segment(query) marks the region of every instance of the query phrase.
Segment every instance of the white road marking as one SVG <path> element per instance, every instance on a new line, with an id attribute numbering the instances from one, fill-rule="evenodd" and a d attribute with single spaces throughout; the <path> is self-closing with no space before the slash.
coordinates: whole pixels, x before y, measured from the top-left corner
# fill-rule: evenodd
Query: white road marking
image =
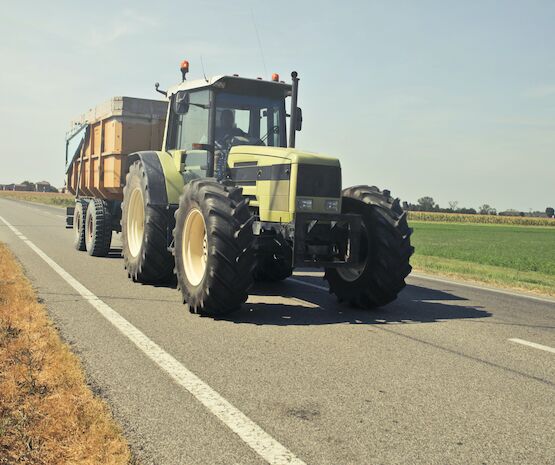
<path id="1" fill-rule="evenodd" d="M 99 312 L 103 316 L 163 370 L 176 382 L 187 390 L 213 414 L 242 439 L 252 449 L 271 465 L 307 465 L 290 451 L 267 433 L 259 426 L 178 361 L 125 319 L 67 272 L 31 241 L 8 222 L 0 215 L 0 220 L 7 226 L 61 277 Z"/>
<path id="2" fill-rule="evenodd" d="M 509 341 L 527 346 L 548 352 L 555 353 L 555 348 L 532 342 L 531 342 L 517 338 L 508 339 Z"/>
<path id="3" fill-rule="evenodd" d="M 329 290 L 330 289 L 324 286 L 316 285 L 311 283 L 296 279 L 292 278 L 287 278 L 289 281 L 304 285 L 310 287 L 314 288 L 328 292 Z"/>
<path id="4" fill-rule="evenodd" d="M 474 289 L 493 292 L 510 296 L 523 298 L 542 302 L 546 303 L 555 304 L 555 299 L 545 298 L 522 293 L 516 292 L 485 286 L 470 284 L 458 281 L 439 278 L 428 275 L 417 273 L 412 273 L 408 276 L 411 277 L 433 281 L 434 281 L 446 284 L 459 286 Z"/>

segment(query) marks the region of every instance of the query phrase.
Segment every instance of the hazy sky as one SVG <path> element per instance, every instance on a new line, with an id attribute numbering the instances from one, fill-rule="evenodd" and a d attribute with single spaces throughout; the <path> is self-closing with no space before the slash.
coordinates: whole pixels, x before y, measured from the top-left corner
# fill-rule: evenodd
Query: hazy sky
<path id="1" fill-rule="evenodd" d="M 288 78 L 294 68 L 301 78 L 299 104 L 303 108 L 304 126 L 298 137 L 297 147 L 338 156 L 342 160 L 344 185 L 374 184 L 414 203 L 419 196 L 430 195 L 444 207 L 450 199 L 473 208 L 486 202 L 500 209 L 542 209 L 555 203 L 555 1 L 366 1 L 356 2 L 194 1 L 136 1 L 1 2 L 0 33 L 0 129 L 1 133 L 0 182 L 49 180 L 56 185 L 63 184 L 64 160 L 64 136 L 71 118 L 114 95 L 158 98 L 152 83 L 160 81 L 162 89 L 180 80 L 178 64 L 184 57 L 191 62 L 190 78 L 201 77 L 201 54 L 207 75 L 237 73 L 248 77 L 269 76 L 275 71 Z M 259 32 L 263 54 L 259 49 L 253 17 Z"/>

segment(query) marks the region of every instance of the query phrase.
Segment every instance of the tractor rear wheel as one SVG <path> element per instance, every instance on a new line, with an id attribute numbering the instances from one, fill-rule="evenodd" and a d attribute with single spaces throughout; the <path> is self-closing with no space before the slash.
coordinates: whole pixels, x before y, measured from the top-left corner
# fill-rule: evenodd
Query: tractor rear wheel
<path id="1" fill-rule="evenodd" d="M 86 216 L 88 201 L 84 199 L 76 199 L 74 211 L 73 222 L 73 229 L 74 237 L 73 244 L 75 249 L 81 251 L 86 251 L 85 234 Z"/>
<path id="2" fill-rule="evenodd" d="M 339 300 L 361 308 L 371 308 L 383 306 L 395 300 L 398 294 L 405 286 L 405 279 L 411 271 L 409 260 L 414 250 L 410 243 L 412 229 L 408 227 L 406 214 L 400 206 L 399 199 L 393 199 L 387 191 L 381 191 L 373 186 L 356 186 L 344 190 L 342 196 L 343 213 L 354 213 L 362 215 L 362 221 L 360 251 L 360 265 L 341 268 L 329 268 L 325 270 L 325 279 L 329 282 L 330 292 L 336 294 Z"/>
<path id="3" fill-rule="evenodd" d="M 248 298 L 248 290 L 252 284 L 252 272 L 254 264 L 252 220 L 248 207 L 248 202 L 242 195 L 242 189 L 222 184 L 213 179 L 197 179 L 185 185 L 175 216 L 176 224 L 174 231 L 174 250 L 177 279 L 184 303 L 188 304 L 190 312 L 213 316 L 223 315 L 239 308 Z"/>
<path id="4" fill-rule="evenodd" d="M 96 198 L 89 201 L 86 213 L 85 228 L 85 237 L 86 249 L 89 255 L 94 256 L 104 256 L 108 255 L 110 249 L 112 234 L 111 213 L 106 202 Z"/>
<path id="5" fill-rule="evenodd" d="M 167 209 L 163 206 L 153 205 L 150 196 L 150 192 L 156 182 L 165 182 L 163 177 L 159 179 L 148 175 L 142 163 L 139 159 L 132 164 L 126 178 L 126 182 L 123 192 L 122 215 L 122 244 L 124 264 L 130 278 L 136 281 L 146 283 L 156 283 L 169 281 L 173 274 L 174 263 L 173 258 L 168 249 L 167 236 L 169 217 Z"/>

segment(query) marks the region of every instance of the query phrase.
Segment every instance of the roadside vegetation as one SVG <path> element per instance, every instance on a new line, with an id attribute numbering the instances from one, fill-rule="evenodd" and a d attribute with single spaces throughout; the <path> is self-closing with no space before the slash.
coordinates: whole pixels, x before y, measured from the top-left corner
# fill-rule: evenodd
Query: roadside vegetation
<path id="1" fill-rule="evenodd" d="M 130 451 L 121 431 L 112 418 L 107 405 L 93 394 L 86 384 L 84 374 L 76 357 L 61 340 L 48 318 L 44 307 L 39 303 L 30 283 L 23 274 L 22 269 L 5 245 L 0 243 L 0 464 L 59 465 L 71 464 L 94 465 L 121 465 L 130 463 Z"/>
<path id="2" fill-rule="evenodd" d="M 74 196 L 70 194 L 53 193 L 43 192 L 10 191 L 9 191 L 0 191 L 0 198 L 4 198 L 27 201 L 65 207 L 68 206 L 73 206 L 74 202 Z"/>
<path id="3" fill-rule="evenodd" d="M 411 239 L 416 250 L 411 262 L 415 270 L 454 278 L 471 280 L 498 286 L 524 290 L 555 296 L 555 218 L 518 216 L 506 216 L 487 214 L 470 214 L 423 211 L 409 211 L 409 222 L 415 231 Z M 1 197 L 61 206 L 73 206 L 74 196 L 70 194 L 6 191 L 0 191 Z"/>
<path id="4" fill-rule="evenodd" d="M 555 219 L 551 218 L 511 216 L 491 215 L 470 214 L 450 213 L 424 212 L 409 211 L 409 221 L 443 222 L 450 223 L 464 223 L 487 224 L 515 225 L 534 226 L 540 226 L 555 227 Z"/>
<path id="5" fill-rule="evenodd" d="M 409 225 L 414 229 L 412 240 L 416 252 L 411 261 L 415 270 L 488 283 L 494 285 L 520 289 L 555 296 L 555 228 L 500 224 L 479 224 L 424 222 L 412 220 Z"/>

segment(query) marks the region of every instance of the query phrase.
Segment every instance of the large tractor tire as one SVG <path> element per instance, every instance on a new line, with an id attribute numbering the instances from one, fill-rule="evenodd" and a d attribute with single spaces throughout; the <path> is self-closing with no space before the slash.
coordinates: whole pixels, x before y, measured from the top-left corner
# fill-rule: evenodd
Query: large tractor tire
<path id="1" fill-rule="evenodd" d="M 168 249 L 167 238 L 169 223 L 168 209 L 161 205 L 157 205 L 151 198 L 152 193 L 155 189 L 154 183 L 165 183 L 163 173 L 158 173 L 151 171 L 149 176 L 142 160 L 137 160 L 131 166 L 127 175 L 123 192 L 122 215 L 122 244 L 124 264 L 130 278 L 137 282 L 148 283 L 157 283 L 169 281 L 173 275 L 174 264 L 172 255 Z"/>
<path id="2" fill-rule="evenodd" d="M 73 226 L 74 239 L 73 242 L 74 248 L 79 251 L 86 251 L 85 234 L 86 216 L 88 201 L 84 199 L 76 199 L 75 208 L 74 207 Z"/>
<path id="3" fill-rule="evenodd" d="M 255 281 L 264 282 L 275 282 L 282 281 L 291 276 L 293 271 L 292 260 L 293 251 L 291 246 L 284 240 L 280 238 L 272 238 L 268 238 L 274 243 L 265 248 L 258 254 L 256 264 L 253 275 Z M 268 253 L 264 249 L 269 250 Z"/>
<path id="4" fill-rule="evenodd" d="M 85 228 L 85 241 L 86 249 L 89 255 L 101 257 L 108 255 L 110 249 L 112 234 L 112 230 L 111 213 L 106 202 L 96 198 L 89 201 L 86 213 Z"/>
<path id="5" fill-rule="evenodd" d="M 253 245 L 252 218 L 248 208 L 248 202 L 242 195 L 242 189 L 222 184 L 213 179 L 200 179 L 192 181 L 185 185 L 175 216 L 176 224 L 174 231 L 175 247 L 174 252 L 177 278 L 184 302 L 188 305 L 191 312 L 211 316 L 224 315 L 241 307 L 248 297 L 248 290 L 252 284 L 252 272 L 255 263 Z"/>
<path id="6" fill-rule="evenodd" d="M 368 309 L 383 306 L 395 300 L 398 294 L 405 286 L 405 279 L 411 271 L 409 260 L 414 250 L 410 243 L 412 229 L 408 227 L 406 214 L 401 207 L 398 199 L 393 199 L 386 190 L 382 192 L 374 186 L 355 186 L 344 190 L 342 194 L 343 213 L 354 213 L 362 215 L 362 221 L 360 251 L 360 265 L 346 268 L 330 268 L 325 270 L 325 279 L 329 282 L 330 292 L 336 294 L 339 300 L 347 302 L 354 306 Z"/>

